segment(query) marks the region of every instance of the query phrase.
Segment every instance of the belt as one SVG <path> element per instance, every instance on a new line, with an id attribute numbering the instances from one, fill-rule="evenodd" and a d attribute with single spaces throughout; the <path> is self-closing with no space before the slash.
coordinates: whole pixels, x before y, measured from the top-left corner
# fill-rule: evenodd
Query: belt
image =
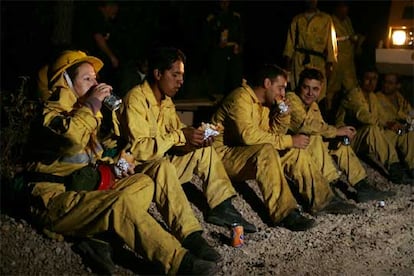
<path id="1" fill-rule="evenodd" d="M 320 57 L 324 59 L 326 58 L 324 54 L 320 52 L 308 49 L 302 48 L 297 48 L 299 47 L 295 48 L 295 51 L 297 51 L 301 53 L 305 54 L 304 61 L 303 59 L 302 65 L 306 65 L 306 64 L 310 63 L 310 55 L 316 56 Z"/>

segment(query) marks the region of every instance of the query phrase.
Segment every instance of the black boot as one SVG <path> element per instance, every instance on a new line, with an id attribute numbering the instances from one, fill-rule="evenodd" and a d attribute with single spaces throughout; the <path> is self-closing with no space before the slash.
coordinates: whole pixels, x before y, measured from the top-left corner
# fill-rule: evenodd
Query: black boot
<path id="1" fill-rule="evenodd" d="M 218 268 L 216 264 L 213 262 L 202 260 L 197 258 L 189 252 L 187 252 L 184 256 L 182 260 L 178 270 L 177 275 L 203 275 L 207 276 L 214 275 L 218 272 Z"/>
<path id="2" fill-rule="evenodd" d="M 202 236 L 201 231 L 199 232 L 194 232 L 190 234 L 183 240 L 182 245 L 185 248 L 189 250 L 192 254 L 201 259 L 209 261 L 218 262 L 222 260 L 222 258 L 220 254 L 213 248 L 212 248 Z"/>
<path id="3" fill-rule="evenodd" d="M 299 210 L 296 209 L 287 215 L 283 220 L 279 222 L 279 223 L 275 225 L 278 226 L 284 227 L 292 231 L 304 231 L 309 229 L 313 227 L 315 223 L 315 220 L 311 219 L 305 217 L 300 214 Z"/>
<path id="4" fill-rule="evenodd" d="M 360 181 L 353 187 L 357 190 L 356 201 L 359 202 L 366 202 L 372 200 L 382 200 L 391 196 L 395 195 L 395 193 L 390 191 L 384 192 L 386 191 L 382 191 L 371 185 L 369 183 L 367 180 L 368 179 L 364 179 Z"/>
<path id="5" fill-rule="evenodd" d="M 388 179 L 392 182 L 396 184 L 411 184 L 413 183 L 413 179 L 410 178 L 405 175 L 403 166 L 399 163 L 394 163 L 392 164 L 391 164 L 388 171 L 389 171 L 389 175 Z"/>
<path id="6" fill-rule="evenodd" d="M 332 200 L 321 210 L 317 213 L 339 214 L 349 214 L 354 213 L 361 210 L 358 207 L 353 204 L 348 203 L 337 196 L 334 196 Z"/>
<path id="7" fill-rule="evenodd" d="M 103 241 L 95 239 L 85 239 L 74 245 L 74 249 L 78 252 L 87 264 L 90 264 L 92 269 L 97 270 L 98 273 L 106 275 L 112 275 L 115 269 L 115 265 L 112 260 L 112 250 L 111 246 L 107 243 Z"/>
<path id="8" fill-rule="evenodd" d="M 234 207 L 231 203 L 231 199 L 227 199 L 211 210 L 207 215 L 206 222 L 220 226 L 224 226 L 231 227 L 232 224 L 237 223 L 242 225 L 245 233 L 252 233 L 257 232 L 257 228 L 252 224 L 245 220 L 242 216 Z"/>

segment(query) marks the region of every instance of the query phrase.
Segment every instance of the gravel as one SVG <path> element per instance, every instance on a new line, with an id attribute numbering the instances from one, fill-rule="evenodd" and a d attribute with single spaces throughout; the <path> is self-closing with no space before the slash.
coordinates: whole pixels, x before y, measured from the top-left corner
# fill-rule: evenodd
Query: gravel
<path id="1" fill-rule="evenodd" d="M 384 200 L 384 207 L 377 200 L 357 205 L 364 211 L 358 214 L 342 215 L 324 215 L 316 217 L 317 226 L 305 232 L 292 232 L 284 228 L 270 227 L 265 223 L 267 218 L 260 203 L 260 193 L 254 181 L 248 181 L 244 187 L 236 187 L 241 195 L 233 201 L 236 208 L 241 211 L 246 218 L 257 226 L 259 231 L 253 234 L 246 234 L 244 247 L 235 248 L 229 244 L 230 230 L 204 223 L 199 200 L 192 202 L 193 210 L 204 226 L 204 237 L 225 257 L 219 265 L 221 269 L 218 275 L 414 275 L 414 185 L 401 185 L 390 183 L 381 175 L 365 164 L 370 182 L 382 190 L 391 190 L 396 192 L 396 196 Z M 34 228 L 25 218 L 3 209 L 0 215 L 0 231 L 1 275 L 92 275 L 96 274 L 73 249 L 73 244 L 70 240 L 60 241 L 51 240 Z M 139 275 L 160 273 L 150 264 L 124 247 L 123 254 L 116 255 L 116 275 Z M 200 188 L 200 182 L 195 178 L 192 184 L 186 185 L 185 190 L 189 196 Z M 160 221 L 160 215 L 152 204 L 150 211 Z"/>

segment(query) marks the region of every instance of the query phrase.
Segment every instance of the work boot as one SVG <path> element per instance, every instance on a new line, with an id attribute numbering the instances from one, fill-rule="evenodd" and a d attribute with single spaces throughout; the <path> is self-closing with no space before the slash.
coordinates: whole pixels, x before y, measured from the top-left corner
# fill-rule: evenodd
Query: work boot
<path id="1" fill-rule="evenodd" d="M 283 220 L 279 222 L 276 226 L 280 226 L 288 229 L 292 231 L 304 231 L 309 229 L 313 227 L 315 223 L 315 220 L 304 217 L 299 211 L 299 210 L 295 209 L 286 216 Z"/>
<path id="2" fill-rule="evenodd" d="M 209 261 L 218 262 L 222 260 L 222 258 L 220 254 L 213 248 L 212 248 L 202 236 L 201 231 L 197 231 L 190 234 L 186 237 L 182 243 L 182 246 L 190 251 L 192 254 L 201 259 Z"/>
<path id="3" fill-rule="evenodd" d="M 203 275 L 207 276 L 214 275 L 218 272 L 218 268 L 216 264 L 213 262 L 208 261 L 196 258 L 196 257 L 189 252 L 187 252 L 184 256 L 182 260 L 178 270 L 177 275 Z"/>
<path id="4" fill-rule="evenodd" d="M 392 182 L 396 184 L 412 184 L 414 180 L 404 174 L 404 169 L 400 163 L 393 163 L 392 165 L 391 163 L 389 170 L 389 175 L 388 179 Z"/>
<path id="5" fill-rule="evenodd" d="M 339 214 L 350 214 L 355 212 L 360 209 L 356 206 L 352 204 L 346 202 L 337 196 L 334 196 L 332 200 L 321 210 L 317 213 Z"/>
<path id="6" fill-rule="evenodd" d="M 395 193 L 391 191 L 382 191 L 371 185 L 370 184 L 366 179 L 364 179 L 360 181 L 353 187 L 357 190 L 355 201 L 358 202 L 366 202 L 372 200 L 384 200 L 384 199 L 392 196 L 396 194 Z"/>
<path id="7" fill-rule="evenodd" d="M 112 249 L 109 243 L 95 239 L 85 239 L 74 245 L 74 249 L 79 252 L 79 253 L 86 263 L 90 263 L 93 269 L 97 269 L 101 273 L 108 275 L 112 275 L 115 269 L 115 265 L 112 260 Z"/>
<path id="8" fill-rule="evenodd" d="M 257 228 L 252 224 L 245 220 L 242 216 L 234 207 L 231 203 L 231 199 L 227 199 L 211 210 L 209 212 L 206 219 L 206 222 L 220 226 L 231 227 L 232 224 L 237 223 L 242 225 L 245 233 L 252 233 L 257 232 Z"/>

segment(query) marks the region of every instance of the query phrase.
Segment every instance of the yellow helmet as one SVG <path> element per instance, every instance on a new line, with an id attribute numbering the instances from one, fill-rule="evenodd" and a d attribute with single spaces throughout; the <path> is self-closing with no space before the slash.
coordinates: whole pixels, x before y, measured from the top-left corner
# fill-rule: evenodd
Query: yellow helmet
<path id="1" fill-rule="evenodd" d="M 68 68 L 75 64 L 82 62 L 88 62 L 93 66 L 96 73 L 103 67 L 103 62 L 99 59 L 93 56 L 89 56 L 85 53 L 81 51 L 66 50 L 62 53 L 56 60 L 50 68 L 49 74 L 50 78 L 49 82 L 52 82 Z"/>

